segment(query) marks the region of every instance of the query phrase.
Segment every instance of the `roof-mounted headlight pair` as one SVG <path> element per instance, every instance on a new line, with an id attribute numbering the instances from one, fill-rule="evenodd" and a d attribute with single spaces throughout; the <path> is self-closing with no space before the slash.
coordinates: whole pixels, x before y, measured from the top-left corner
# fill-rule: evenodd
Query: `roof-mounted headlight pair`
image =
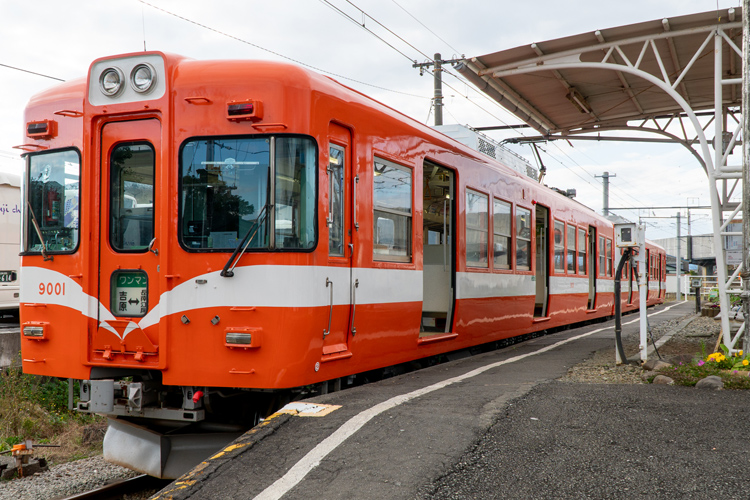
<path id="1" fill-rule="evenodd" d="M 133 90 L 142 94 L 146 94 L 154 88 L 156 83 L 157 77 L 156 71 L 152 65 L 147 63 L 142 63 L 135 66 L 130 73 L 130 85 Z M 106 95 L 112 97 L 117 96 L 122 90 L 125 77 L 122 71 L 116 67 L 109 67 L 102 72 L 99 79 L 100 89 Z"/>

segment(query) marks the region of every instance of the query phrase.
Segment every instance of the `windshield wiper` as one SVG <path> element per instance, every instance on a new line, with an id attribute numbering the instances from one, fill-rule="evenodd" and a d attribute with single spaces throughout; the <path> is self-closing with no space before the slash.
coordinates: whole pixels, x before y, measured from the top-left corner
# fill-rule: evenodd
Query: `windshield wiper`
<path id="1" fill-rule="evenodd" d="M 46 243 L 41 232 L 38 222 L 37 222 L 33 208 L 28 200 L 26 200 L 29 210 L 34 228 L 40 240 L 41 244 L 41 252 L 43 256 L 43 261 L 49 261 L 53 260 L 53 256 L 49 255 L 46 250 Z"/>
<path id="2" fill-rule="evenodd" d="M 222 270 L 220 275 L 224 277 L 231 277 L 235 275 L 233 271 L 246 249 L 253 240 L 259 229 L 262 221 L 263 221 L 267 218 L 268 210 L 272 205 L 266 204 L 254 222 L 240 241 Z"/>

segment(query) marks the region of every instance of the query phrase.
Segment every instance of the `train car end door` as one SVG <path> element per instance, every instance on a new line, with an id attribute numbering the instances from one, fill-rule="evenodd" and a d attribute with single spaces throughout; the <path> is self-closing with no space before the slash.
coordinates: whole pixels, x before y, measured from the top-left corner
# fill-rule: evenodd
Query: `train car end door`
<path id="1" fill-rule="evenodd" d="M 160 291 L 160 245 L 159 216 L 157 183 L 159 168 L 161 125 L 157 119 L 106 123 L 101 130 L 100 195 L 100 223 L 99 256 L 100 260 L 98 326 L 91 345 L 94 355 L 106 359 L 146 361 L 158 353 L 158 306 Z"/>

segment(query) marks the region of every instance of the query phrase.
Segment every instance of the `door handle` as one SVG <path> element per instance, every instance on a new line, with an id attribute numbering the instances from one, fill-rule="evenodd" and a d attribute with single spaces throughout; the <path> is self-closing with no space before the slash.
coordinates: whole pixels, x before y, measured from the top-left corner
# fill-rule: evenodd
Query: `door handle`
<path id="1" fill-rule="evenodd" d="M 154 248 L 155 242 L 156 242 L 156 238 L 153 238 L 150 242 L 148 246 L 148 251 L 153 252 L 155 256 L 156 254 L 158 257 L 158 249 Z"/>
<path id="2" fill-rule="evenodd" d="M 352 299 L 351 297 L 352 307 L 352 311 L 350 325 L 350 331 L 353 337 L 356 333 L 356 327 L 354 326 L 354 322 L 356 310 L 356 289 L 358 288 L 359 280 L 355 278 L 354 284 L 353 282 L 351 291 Z"/>
<path id="3" fill-rule="evenodd" d="M 330 287 L 330 299 L 329 320 L 328 329 L 324 329 L 323 336 L 324 338 L 331 333 L 332 316 L 333 308 L 333 282 L 326 277 L 326 288 Z"/>

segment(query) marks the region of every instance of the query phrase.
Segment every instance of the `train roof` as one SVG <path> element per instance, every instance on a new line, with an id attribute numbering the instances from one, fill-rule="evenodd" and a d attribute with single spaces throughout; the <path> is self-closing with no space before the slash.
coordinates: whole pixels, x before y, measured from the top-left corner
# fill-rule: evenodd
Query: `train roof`
<path id="1" fill-rule="evenodd" d="M 157 52 L 139 54 L 160 54 L 171 68 L 172 79 L 182 85 L 194 84 L 225 86 L 250 79 L 262 79 L 278 81 L 283 85 L 326 94 L 352 104 L 367 106 L 400 122 L 413 130 L 416 135 L 427 138 L 437 146 L 446 148 L 475 162 L 517 179 L 524 184 L 543 190 L 553 196 L 558 196 L 566 204 L 589 211 L 591 216 L 609 224 L 604 217 L 579 202 L 544 185 L 496 159 L 486 155 L 439 131 L 434 129 L 375 99 L 332 78 L 300 66 L 284 62 L 261 60 L 195 60 L 176 55 Z M 72 105 L 83 106 L 87 84 L 86 78 L 79 78 L 58 85 L 38 93 L 31 98 L 27 109 L 34 107 L 46 108 L 52 102 L 67 101 Z M 95 61 L 130 56 L 137 54 L 124 54 L 99 59 Z"/>

